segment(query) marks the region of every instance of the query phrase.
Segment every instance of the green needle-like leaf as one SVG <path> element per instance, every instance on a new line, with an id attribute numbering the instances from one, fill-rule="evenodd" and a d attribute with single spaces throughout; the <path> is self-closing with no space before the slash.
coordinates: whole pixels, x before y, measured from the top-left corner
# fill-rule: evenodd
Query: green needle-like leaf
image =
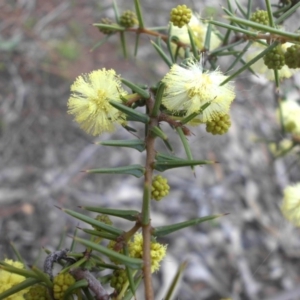
<path id="1" fill-rule="evenodd" d="M 109 103 L 116 108 L 121 111 L 128 115 L 133 120 L 144 123 L 144 124 L 149 123 L 150 119 L 148 116 L 135 110 L 124 105 L 118 102 L 111 100 L 110 99 Z"/>
<path id="2" fill-rule="evenodd" d="M 95 219 L 82 214 L 68 209 L 64 209 L 62 208 L 61 210 L 66 213 L 72 216 L 74 216 L 73 217 L 93 226 L 101 228 L 104 231 L 113 234 L 117 236 L 123 234 L 123 231 L 119 229 L 104 223 L 96 220 Z"/>
<path id="3" fill-rule="evenodd" d="M 133 298 L 134 294 L 138 288 L 141 282 L 143 277 L 142 276 L 141 274 L 136 280 L 135 283 L 134 293 L 133 294 L 131 290 L 128 290 L 124 297 L 123 296 L 122 300 L 131 300 Z"/>
<path id="4" fill-rule="evenodd" d="M 252 11 L 253 0 L 248 0 L 247 3 L 247 16 L 246 18 L 248 21 L 251 15 L 253 10 Z"/>
<path id="5" fill-rule="evenodd" d="M 105 44 L 110 37 L 110 36 L 114 35 L 112 34 L 108 35 L 104 35 L 106 36 L 103 38 L 90 49 L 90 52 L 92 52 L 96 49 L 100 47 Z"/>
<path id="6" fill-rule="evenodd" d="M 244 33 L 245 34 L 249 36 L 257 37 L 258 35 L 258 33 L 232 25 L 231 26 L 232 22 L 229 24 L 228 24 L 218 21 L 213 20 L 209 20 L 208 22 L 214 25 L 221 27 L 226 28 L 233 31 L 238 32 Z M 227 17 L 231 19 L 233 17 Z M 224 36 L 227 37 L 227 36 L 228 35 Z"/>
<path id="7" fill-rule="evenodd" d="M 98 23 L 94 23 L 93 26 L 94 26 L 101 29 L 109 29 L 115 31 L 119 31 L 121 32 L 125 30 L 125 28 L 120 26 L 116 24 L 108 24 Z"/>
<path id="8" fill-rule="evenodd" d="M 72 285 L 67 288 L 67 289 L 64 293 L 64 299 L 70 299 L 70 298 L 72 294 L 76 294 L 77 290 L 79 289 L 88 287 L 88 281 L 86 279 L 82 279 L 78 281 L 77 281 Z"/>
<path id="9" fill-rule="evenodd" d="M 75 248 L 76 244 L 75 240 L 73 238 L 70 248 L 70 252 L 73 252 Z M 78 228 L 75 228 L 75 230 L 73 236 L 75 236 L 76 237 L 78 232 Z"/>
<path id="10" fill-rule="evenodd" d="M 279 17 L 280 18 L 276 19 L 275 24 L 280 24 L 296 11 L 300 6 L 300 2 L 299 2 L 293 6 Z"/>
<path id="11" fill-rule="evenodd" d="M 177 62 L 175 60 L 175 59 L 172 49 L 172 47 L 171 46 L 173 37 L 172 36 L 172 30 L 173 24 L 171 21 L 169 24 L 168 33 L 167 48 L 168 48 L 169 54 L 173 63 Z"/>
<path id="12" fill-rule="evenodd" d="M 154 164 L 154 169 L 158 171 L 162 172 L 169 169 L 178 168 L 189 166 L 190 167 L 200 165 L 208 164 L 212 164 L 216 163 L 214 161 L 198 160 L 182 160 L 174 161 L 169 160 L 165 161 L 156 161 Z"/>
<path id="13" fill-rule="evenodd" d="M 135 140 L 115 140 L 101 141 L 94 143 L 97 145 L 109 146 L 116 147 L 123 147 L 132 148 L 138 150 L 139 152 L 143 152 L 145 149 L 145 142 L 141 140 L 137 139 L 133 139 Z"/>
<path id="14" fill-rule="evenodd" d="M 122 83 L 129 87 L 131 89 L 142 97 L 146 99 L 147 99 L 151 96 L 150 95 L 146 90 L 131 82 L 125 79 L 121 78 Z"/>
<path id="15" fill-rule="evenodd" d="M 126 267 L 126 271 L 127 277 L 129 281 L 129 286 L 132 293 L 133 295 L 135 292 L 135 287 L 134 280 L 134 276 L 137 271 L 132 271 L 127 265 Z M 129 255 L 128 246 L 125 246 L 124 249 L 124 254 L 128 257 Z"/>
<path id="16" fill-rule="evenodd" d="M 169 142 L 168 139 L 167 135 L 157 126 L 155 126 L 151 128 L 152 133 L 156 136 L 160 137 L 164 142 L 167 147 L 171 152 L 173 151 L 172 147 Z"/>
<path id="17" fill-rule="evenodd" d="M 234 68 L 234 67 L 238 62 L 242 62 L 243 61 L 242 58 L 243 56 L 246 52 L 251 46 L 253 42 L 251 41 L 249 41 L 242 51 L 237 55 L 236 56 L 235 60 L 233 61 L 229 67 L 228 66 L 227 72 Z M 250 71 L 254 74 L 253 70 L 249 68 Z"/>
<path id="18" fill-rule="evenodd" d="M 261 58 L 268 52 L 270 51 L 278 45 L 277 41 L 263 51 L 262 52 L 247 63 L 234 73 L 226 79 L 221 83 L 220 82 L 220 86 L 225 84 L 226 83 L 230 81 L 245 70 L 247 69 L 253 64 Z"/>
<path id="19" fill-rule="evenodd" d="M 140 1 L 138 0 L 134 0 L 135 9 L 139 24 L 139 28 L 144 28 L 144 23 L 142 15 Z"/>
<path id="20" fill-rule="evenodd" d="M 169 288 L 168 288 L 166 296 L 165 295 L 164 300 L 171 300 L 173 295 L 176 290 L 176 289 L 179 284 L 181 278 L 185 269 L 186 269 L 187 263 L 188 262 L 185 262 L 181 263 L 173 279 Z"/>
<path id="21" fill-rule="evenodd" d="M 230 20 L 237 23 L 245 25 L 258 30 L 259 31 L 272 33 L 278 35 L 282 37 L 285 37 L 292 41 L 300 41 L 300 34 L 297 34 L 288 32 L 281 30 L 255 22 L 236 17 L 230 16 L 231 17 L 226 17 Z M 210 22 L 214 24 L 214 21 L 212 21 Z"/>
<path id="22" fill-rule="evenodd" d="M 136 57 L 138 53 L 138 49 L 139 43 L 140 34 L 136 34 L 135 42 L 134 55 Z"/>
<path id="23" fill-rule="evenodd" d="M 14 294 L 31 286 L 40 282 L 42 281 L 36 278 L 28 278 L 20 283 L 8 289 L 4 292 L 0 294 L 0 300 L 8 299 L 8 297 L 13 295 Z M 11 297 L 11 299 L 14 299 L 14 297 Z"/>
<path id="24" fill-rule="evenodd" d="M 193 54 L 197 61 L 198 59 L 199 61 L 199 55 L 198 50 L 195 43 L 194 37 L 193 30 L 187 25 L 189 37 L 190 42 L 191 46 L 191 49 Z"/>
<path id="25" fill-rule="evenodd" d="M 105 214 L 113 216 L 118 217 L 131 221 L 137 221 L 138 217 L 140 213 L 138 211 L 134 210 L 124 210 L 114 209 L 99 207 L 86 206 L 82 206 L 81 208 L 89 211 L 98 213 Z"/>
<path id="26" fill-rule="evenodd" d="M 265 0 L 265 2 L 268 14 L 269 21 L 269 25 L 274 28 L 275 26 L 273 16 L 272 9 L 271 5 L 270 0 Z"/>
<path id="27" fill-rule="evenodd" d="M 133 258 L 127 256 L 119 253 L 108 248 L 92 242 L 87 240 L 76 237 L 75 239 L 80 243 L 87 247 L 92 249 L 118 261 L 123 264 L 133 269 L 141 269 L 143 264 L 143 262 L 141 259 Z"/>
<path id="28" fill-rule="evenodd" d="M 78 268 L 82 266 L 88 261 L 88 257 L 84 256 L 86 257 L 83 257 L 74 263 L 75 264 L 69 265 L 70 266 L 64 268 L 60 273 L 65 273 L 69 272 L 70 269 L 74 269 Z"/>
<path id="29" fill-rule="evenodd" d="M 124 58 L 127 58 L 127 50 L 125 36 L 124 32 L 121 32 L 120 30 L 120 43 L 121 41 L 122 50 Z"/>
<path id="30" fill-rule="evenodd" d="M 188 160 L 192 161 L 193 159 L 192 153 L 190 148 L 190 144 L 189 144 L 186 136 L 185 136 L 181 127 L 177 127 L 176 130 L 180 138 L 185 150 Z M 192 170 L 194 170 L 194 168 L 192 165 Z"/>
<path id="31" fill-rule="evenodd" d="M 108 168 L 94 169 L 86 170 L 87 173 L 100 174 L 125 174 L 134 176 L 138 178 L 139 178 L 143 176 L 145 172 L 145 168 L 140 165 L 134 164 L 136 165 L 131 165 L 123 167 Z"/>
<path id="32" fill-rule="evenodd" d="M 231 0 L 227 0 L 227 6 L 230 13 L 233 13 L 234 11 L 231 4 Z M 223 6 L 222 8 L 224 8 Z"/>
<path id="33" fill-rule="evenodd" d="M 20 262 L 24 265 L 25 265 L 24 261 L 20 253 L 16 248 L 14 244 L 15 243 L 10 242 L 10 246 L 12 247 L 13 251 L 15 254 L 19 262 Z"/>
<path id="34" fill-rule="evenodd" d="M 247 14 L 243 7 L 241 5 L 238 0 L 235 0 L 235 2 L 240 12 L 243 16 L 243 17 L 247 19 Z"/>
<path id="35" fill-rule="evenodd" d="M 206 36 L 205 34 L 205 39 L 204 48 L 208 50 L 210 49 L 211 34 L 212 30 L 212 25 L 209 23 L 207 27 Z"/>
<path id="36" fill-rule="evenodd" d="M 211 102 L 208 102 L 206 103 L 201 106 L 199 111 L 195 112 L 190 115 L 186 117 L 181 120 L 181 124 L 185 124 L 189 122 L 199 115 L 200 114 L 209 106 L 210 106 Z"/>
<path id="37" fill-rule="evenodd" d="M 27 278 L 34 277 L 36 277 L 36 274 L 31 270 L 29 270 L 17 268 L 3 261 L 0 261 L 0 271 L 1 269 L 11 273 L 17 274 L 23 276 Z"/>
<path id="38" fill-rule="evenodd" d="M 161 82 L 160 81 L 156 94 L 155 101 L 153 109 L 151 115 L 152 117 L 156 117 L 158 116 L 161 104 L 163 95 L 164 94 L 165 86 L 166 86 L 165 83 Z"/>
<path id="39" fill-rule="evenodd" d="M 49 275 L 44 272 L 35 266 L 31 266 L 33 267 L 31 268 L 33 272 L 34 272 L 36 276 L 35 277 L 46 283 L 48 287 L 52 288 L 53 287 L 53 283 L 50 279 Z"/>
<path id="40" fill-rule="evenodd" d="M 169 57 L 167 56 L 159 45 L 152 41 L 151 42 L 152 44 L 155 49 L 158 53 L 162 59 L 169 67 L 170 69 L 173 64 Z"/>
<path id="41" fill-rule="evenodd" d="M 157 161 L 165 161 L 167 160 L 172 161 L 176 161 L 180 160 L 184 161 L 184 159 L 177 157 L 173 155 L 162 153 L 158 152 L 155 157 Z"/>
<path id="42" fill-rule="evenodd" d="M 156 237 L 161 237 L 169 234 L 187 227 L 193 226 L 201 223 L 207 221 L 212 220 L 219 217 L 224 216 L 224 214 L 220 214 L 218 215 L 214 215 L 198 218 L 193 219 L 183 222 L 171 225 L 157 227 L 152 231 L 152 235 Z"/>
<path id="43" fill-rule="evenodd" d="M 115 15 L 116 22 L 119 23 L 119 13 L 117 5 L 115 0 L 113 0 L 113 8 Z"/>
<path id="44" fill-rule="evenodd" d="M 107 233 L 103 231 L 88 229 L 81 229 L 82 231 L 91 235 L 104 238 L 110 240 L 116 240 L 116 235 L 113 235 L 109 233 Z"/>

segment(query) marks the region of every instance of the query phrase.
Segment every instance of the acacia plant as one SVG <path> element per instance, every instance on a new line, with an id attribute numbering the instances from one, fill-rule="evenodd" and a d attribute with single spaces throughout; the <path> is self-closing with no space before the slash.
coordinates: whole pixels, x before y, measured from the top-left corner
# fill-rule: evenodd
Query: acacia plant
<path id="1" fill-rule="evenodd" d="M 300 2 L 282 1 L 272 9 L 269 0 L 265 0 L 266 10 L 253 11 L 251 0 L 245 7 L 235 0 L 236 10 L 229 0 L 223 10 L 225 15 L 224 20 L 203 19 L 184 4 L 172 9 L 169 24 L 160 28 L 150 28 L 145 25 L 140 0 L 134 0 L 135 11 L 126 11 L 119 15 L 117 6 L 114 2 L 115 21 L 104 17 L 100 23 L 93 24 L 106 36 L 94 47 L 95 51 L 113 35 L 119 34 L 123 52 L 126 57 L 126 34 L 136 34 L 136 45 L 134 55 L 138 55 L 139 40 L 144 35 L 150 36 L 153 49 L 161 60 L 170 68 L 169 72 L 155 82 L 138 85 L 118 74 L 118 70 L 104 68 L 79 76 L 71 86 L 71 95 L 68 101 L 68 111 L 83 130 L 94 136 L 98 136 L 105 132 L 113 132 L 118 125 L 129 133 L 135 133 L 137 127 L 144 126 L 144 136 L 128 134 L 132 139 L 102 141 L 97 144 L 107 147 L 127 147 L 146 154 L 144 163 L 113 168 L 91 169 L 85 172 L 92 174 L 123 174 L 143 179 L 143 195 L 139 208 L 123 209 L 112 209 L 98 206 L 94 207 L 81 206 L 82 210 L 99 214 L 95 218 L 67 209 L 60 208 L 66 213 L 90 225 L 92 229 L 81 229 L 87 234 L 84 239 L 75 234 L 73 244 L 67 249 L 60 249 L 47 255 L 42 271 L 35 266 L 27 268 L 19 253 L 15 250 L 19 261 L 5 260 L 0 263 L 2 273 L 0 281 L 10 275 L 10 280 L 0 286 L 0 299 L 23 299 L 99 299 L 132 299 L 139 285 L 143 282 L 146 300 L 154 299 L 152 276 L 160 267 L 160 263 L 166 254 L 167 246 L 160 243 L 158 239 L 175 231 L 221 216 L 213 215 L 155 228 L 151 222 L 150 208 L 152 201 L 160 201 L 171 192 L 167 180 L 160 174 L 167 170 L 189 167 L 192 173 L 197 165 L 212 165 L 216 162 L 193 157 L 188 138 L 191 134 L 190 126 L 206 126 L 206 130 L 214 135 L 226 133 L 231 125 L 229 111 L 235 96 L 233 80 L 242 72 L 267 72 L 275 81 L 277 101 L 280 102 L 280 84 L 284 78 L 292 75 L 294 69 L 300 67 L 300 34 L 285 31 L 280 25 L 300 7 Z M 279 107 L 278 114 L 282 127 L 282 136 L 291 142 L 289 150 L 299 144 L 299 118 L 292 118 Z M 171 141 L 161 127 L 162 122 L 168 124 L 178 136 L 185 151 L 186 157 L 178 157 L 174 155 Z M 114 226 L 109 216 L 122 218 L 131 223 L 131 230 L 125 231 Z M 231 63 L 227 70 L 221 70 L 218 66 L 218 60 L 221 56 L 231 58 Z M 165 298 L 170 300 L 179 275 L 184 268 L 182 264 Z M 157 152 L 155 145 L 156 139 L 161 139 L 169 152 Z M 75 252 L 78 242 L 86 247 L 83 253 Z M 60 274 L 53 274 L 53 264 L 61 265 Z M 286 204 L 285 215 L 291 207 Z M 101 276 L 102 270 L 106 270 L 106 276 Z"/>

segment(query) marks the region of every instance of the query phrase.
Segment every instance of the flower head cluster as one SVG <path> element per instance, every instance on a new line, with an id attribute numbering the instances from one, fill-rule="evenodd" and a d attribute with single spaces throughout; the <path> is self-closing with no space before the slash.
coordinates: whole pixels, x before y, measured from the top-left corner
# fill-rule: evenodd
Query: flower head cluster
<path id="1" fill-rule="evenodd" d="M 54 299 L 57 300 L 62 300 L 64 299 L 64 295 L 66 291 L 69 287 L 75 283 L 75 278 L 69 273 L 61 273 L 54 277 L 53 284 L 53 289 Z"/>
<path id="2" fill-rule="evenodd" d="M 291 185 L 285 188 L 284 193 L 283 204 L 282 202 L 281 210 L 285 218 L 290 221 L 296 226 L 300 226 L 300 182 L 294 185 Z"/>
<path id="3" fill-rule="evenodd" d="M 36 285 L 31 286 L 29 290 L 24 296 L 25 299 L 28 300 L 46 300 L 51 299 L 50 294 L 49 296 L 47 287 L 40 284 L 36 284 Z"/>
<path id="4" fill-rule="evenodd" d="M 125 269 L 118 269 L 114 271 L 110 282 L 110 286 L 114 288 L 117 292 L 119 292 L 121 291 L 123 287 L 128 281 L 127 273 Z"/>
<path id="5" fill-rule="evenodd" d="M 190 20 L 192 15 L 192 11 L 185 5 L 178 5 L 177 7 L 172 9 L 170 13 L 170 20 L 174 25 L 179 27 L 180 28 L 189 23 Z"/>
<path id="6" fill-rule="evenodd" d="M 294 101 L 289 100 L 287 101 L 282 101 L 280 105 L 281 107 L 282 118 L 283 120 L 283 125 L 286 131 L 290 133 L 296 134 L 300 134 L 300 107 L 298 103 Z M 277 109 L 277 117 L 279 124 L 280 122 L 280 111 L 281 110 Z"/>
<path id="7" fill-rule="evenodd" d="M 194 41 L 196 46 L 199 50 L 203 49 L 206 35 L 208 26 L 199 19 L 199 17 L 194 14 L 193 14 L 191 19 L 189 23 L 188 24 L 189 27 L 192 32 Z M 171 31 L 171 35 L 173 36 L 177 36 L 180 41 L 181 42 L 190 45 L 190 38 L 188 32 L 188 28 L 185 26 L 181 28 L 174 26 L 173 26 Z M 210 42 L 210 46 L 209 49 L 212 50 L 218 47 L 221 43 L 221 41 L 213 29 L 211 32 Z M 184 52 L 182 48 L 179 53 L 182 57 L 184 56 Z M 172 42 L 172 48 L 175 53 L 175 51 L 176 47 Z"/>
<path id="8" fill-rule="evenodd" d="M 127 10 L 120 16 L 120 20 L 119 21 L 121 26 L 125 26 L 123 27 L 128 28 L 135 26 L 134 25 L 138 24 L 137 16 L 136 16 L 135 12 L 128 10 Z"/>
<path id="9" fill-rule="evenodd" d="M 114 70 L 101 69 L 78 77 L 70 88 L 72 93 L 68 103 L 68 113 L 75 116 L 75 120 L 79 123 L 81 128 L 92 135 L 98 135 L 104 132 L 112 132 L 115 127 L 115 123 L 124 124 L 125 122 L 125 118 L 124 114 L 120 113 L 117 109 L 110 105 L 109 100 L 113 100 L 121 103 L 120 97 L 128 94 L 121 88 L 121 83 Z"/>
<path id="10" fill-rule="evenodd" d="M 168 180 L 160 175 L 158 175 L 153 178 L 152 185 L 151 197 L 156 200 L 158 201 L 160 200 L 169 194 L 170 187 L 168 184 Z"/>
<path id="11" fill-rule="evenodd" d="M 230 103 L 234 100 L 235 96 L 233 84 L 230 82 L 220 86 L 223 81 L 226 80 L 227 76 L 223 75 L 221 71 L 217 70 L 211 72 L 203 71 L 201 64 L 190 61 L 186 68 L 174 64 L 170 70 L 165 76 L 162 81 L 166 84 L 166 86 L 162 100 L 162 103 L 169 111 L 176 112 L 181 110 L 186 111 L 186 117 L 194 113 L 201 113 L 200 119 L 203 123 L 211 120 L 217 116 L 229 113 Z M 206 105 L 208 105 L 202 113 L 200 108 Z"/>
<path id="12" fill-rule="evenodd" d="M 151 241 L 151 248 L 150 252 L 151 258 L 151 269 L 152 273 L 159 270 L 161 260 L 165 257 L 166 253 L 167 245 L 163 245 L 155 241 Z M 129 253 L 130 257 L 138 258 L 142 258 L 143 254 L 143 238 L 141 233 L 137 233 L 134 235 L 134 239 L 133 241 L 128 243 Z"/>
<path id="13" fill-rule="evenodd" d="M 16 285 L 24 281 L 26 278 L 23 276 L 13 273 L 0 269 L 0 293 L 2 293 L 6 291 Z M 8 300 L 22 300 L 24 299 L 23 294 L 27 293 L 28 289 L 24 289 L 6 298 Z M 24 265 L 20 262 L 18 261 L 14 261 L 9 259 L 5 259 L 4 262 L 16 268 L 23 269 L 24 269 Z"/>
<path id="14" fill-rule="evenodd" d="M 269 80 L 275 80 L 274 74 L 274 70 L 273 69 L 269 69 L 265 64 L 263 58 L 261 58 L 251 65 L 251 69 L 258 74 L 262 75 L 265 77 Z M 245 59 L 247 62 L 251 60 L 261 53 L 265 48 L 264 46 L 258 43 L 254 43 L 245 57 Z M 297 70 L 293 69 L 292 71 L 288 66 L 284 65 L 279 71 L 278 69 L 279 78 L 290 78 Z M 290 43 L 280 44 L 280 46 L 282 50 L 284 54 L 289 46 L 290 47 L 293 44 Z"/>

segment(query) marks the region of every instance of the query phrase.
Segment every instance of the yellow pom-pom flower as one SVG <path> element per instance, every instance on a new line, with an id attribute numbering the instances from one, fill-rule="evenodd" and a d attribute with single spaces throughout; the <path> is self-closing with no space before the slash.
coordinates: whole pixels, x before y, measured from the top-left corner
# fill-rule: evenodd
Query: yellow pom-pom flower
<path id="1" fill-rule="evenodd" d="M 253 71 L 258 75 L 262 75 L 269 80 L 275 81 L 274 73 L 274 70 L 268 68 L 265 64 L 263 58 L 260 59 L 250 66 Z M 251 47 L 245 56 L 245 61 L 247 62 L 254 58 L 264 50 L 265 48 L 264 46 L 258 43 L 253 43 Z M 299 70 L 300 69 L 290 69 L 288 66 L 284 65 L 279 71 L 278 69 L 278 74 L 280 79 L 285 78 L 289 78 Z M 292 45 L 291 43 L 280 44 L 283 53 L 285 53 L 288 47 Z"/>
<path id="2" fill-rule="evenodd" d="M 117 109 L 110 105 L 109 100 L 113 100 L 118 102 L 122 102 L 119 96 L 125 96 L 127 93 L 121 88 L 121 83 L 114 70 L 109 70 L 103 69 L 94 71 L 88 74 L 82 75 L 77 78 L 71 87 L 72 94 L 68 102 L 68 113 L 74 115 L 76 122 L 78 122 L 81 128 L 92 135 L 99 135 L 105 132 L 112 132 L 115 128 L 115 123 L 124 124 L 125 122 L 125 116 Z"/>
<path id="3" fill-rule="evenodd" d="M 205 122 L 209 121 L 220 115 L 229 113 L 230 104 L 234 100 L 235 96 L 233 84 L 229 82 L 221 86 L 220 85 L 227 77 L 221 71 L 217 70 L 211 72 L 207 71 L 204 72 L 201 63 L 196 63 L 191 60 L 186 68 L 174 64 L 170 70 L 165 76 L 162 81 L 166 84 L 166 86 L 162 100 L 162 104 L 170 111 L 175 112 L 182 110 L 186 111 L 186 116 L 187 116 L 193 113 L 198 113 L 203 105 L 210 104 L 199 116 L 201 122 Z"/>
<path id="4" fill-rule="evenodd" d="M 294 101 L 288 100 L 286 101 L 282 101 L 280 105 L 281 107 L 282 116 L 283 120 L 283 125 L 286 131 L 287 132 L 295 134 L 300 134 L 300 107 L 298 103 Z M 278 121 L 280 124 L 280 112 L 278 108 L 276 113 Z"/>
<path id="5" fill-rule="evenodd" d="M 62 300 L 64 299 L 64 295 L 67 289 L 76 282 L 74 277 L 71 274 L 67 273 L 61 273 L 54 277 L 53 284 L 53 291 L 54 299 L 57 300 Z"/>
<path id="6" fill-rule="evenodd" d="M 13 273 L 0 269 L 0 293 L 2 293 L 6 291 L 16 285 L 17 285 L 27 279 L 23 276 Z M 28 292 L 28 288 L 20 291 L 4 299 L 9 300 L 22 300 L 24 299 L 23 295 Z M 9 259 L 5 259 L 4 262 L 16 268 L 23 269 L 24 269 L 24 265 L 22 263 L 18 261 L 14 261 Z"/>
<path id="7" fill-rule="evenodd" d="M 163 245 L 155 241 L 151 241 L 151 248 L 150 252 L 151 258 L 151 269 L 152 273 L 159 270 L 160 266 L 160 263 L 165 256 L 166 254 L 167 245 Z M 128 245 L 129 253 L 130 257 L 138 258 L 142 258 L 143 254 L 143 238 L 141 233 L 136 233 L 134 236 L 133 241 L 128 243 Z"/>
<path id="8" fill-rule="evenodd" d="M 156 200 L 158 201 L 160 200 L 169 194 L 170 187 L 166 178 L 165 178 L 160 175 L 158 175 L 153 178 L 152 185 L 151 197 Z"/>
<path id="9" fill-rule="evenodd" d="M 191 29 L 196 47 L 200 50 L 203 49 L 206 35 L 208 26 L 205 22 L 204 24 L 197 15 L 193 14 L 188 26 Z M 177 36 L 180 42 L 185 44 L 190 45 L 190 40 L 188 32 L 188 28 L 185 26 L 181 28 L 177 27 L 178 26 L 173 26 L 171 32 L 171 36 Z M 211 31 L 210 43 L 209 50 L 213 50 L 220 46 L 221 41 L 215 32 L 215 29 Z M 175 54 L 176 46 L 173 42 L 171 45 L 173 53 Z M 184 50 L 180 48 L 179 55 L 184 58 Z"/>
<path id="10" fill-rule="evenodd" d="M 170 13 L 170 21 L 173 22 L 174 25 L 179 27 L 180 28 L 189 23 L 190 20 L 192 15 L 192 11 L 185 5 L 178 5 L 177 7 L 172 9 Z"/>
<path id="11" fill-rule="evenodd" d="M 300 182 L 296 184 L 286 187 L 283 193 L 284 194 L 283 201 L 281 208 L 281 210 L 285 218 L 291 222 L 296 226 L 300 226 Z"/>

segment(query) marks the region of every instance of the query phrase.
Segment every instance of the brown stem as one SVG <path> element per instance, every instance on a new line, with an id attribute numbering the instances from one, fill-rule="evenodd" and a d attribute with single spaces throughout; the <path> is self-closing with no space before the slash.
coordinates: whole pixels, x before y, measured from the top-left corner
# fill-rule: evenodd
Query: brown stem
<path id="1" fill-rule="evenodd" d="M 172 119 L 171 117 L 164 113 L 160 113 L 160 115 L 158 117 L 158 122 L 162 122 L 162 121 L 166 122 L 175 128 L 180 127 L 181 127 L 183 131 L 186 136 L 190 136 L 191 135 L 191 131 L 179 121 Z"/>
<path id="2" fill-rule="evenodd" d="M 137 34 L 144 34 L 152 36 L 159 37 L 165 42 L 167 42 L 169 38 L 168 35 L 162 34 L 155 31 L 150 30 L 145 28 L 127 28 L 126 31 L 129 31 L 134 32 Z M 173 40 L 172 42 L 179 46 L 179 47 L 188 48 L 191 46 L 187 44 L 180 41 L 177 41 Z"/>
<path id="3" fill-rule="evenodd" d="M 103 288 L 101 284 L 88 270 L 76 269 L 70 272 L 76 279 L 77 280 L 86 279 L 88 283 L 89 288 L 95 293 L 95 299 L 98 300 L 109 300 L 109 296 L 105 289 Z"/>
<path id="4" fill-rule="evenodd" d="M 145 299 L 148 300 L 152 300 L 154 299 L 154 295 L 152 283 L 151 266 L 151 250 L 151 224 L 149 223 L 148 225 L 144 226 L 142 231 L 143 235 L 143 259 L 144 263 L 143 270 L 144 279 L 145 293 Z"/>
<path id="5" fill-rule="evenodd" d="M 157 117 L 152 117 L 148 126 L 148 130 L 147 135 L 145 139 L 146 151 L 145 175 L 144 180 L 144 194 L 142 212 L 142 223 L 143 245 L 143 260 L 144 264 L 143 268 L 145 291 L 145 300 L 154 300 L 154 294 L 152 285 L 151 268 L 151 227 L 150 210 L 151 190 L 152 184 L 153 166 L 155 158 L 155 136 L 151 132 L 151 128 L 158 125 Z M 150 98 L 146 101 L 149 114 L 150 116 L 152 111 L 154 102 L 152 98 Z M 146 216 L 146 218 L 143 217 Z"/>

